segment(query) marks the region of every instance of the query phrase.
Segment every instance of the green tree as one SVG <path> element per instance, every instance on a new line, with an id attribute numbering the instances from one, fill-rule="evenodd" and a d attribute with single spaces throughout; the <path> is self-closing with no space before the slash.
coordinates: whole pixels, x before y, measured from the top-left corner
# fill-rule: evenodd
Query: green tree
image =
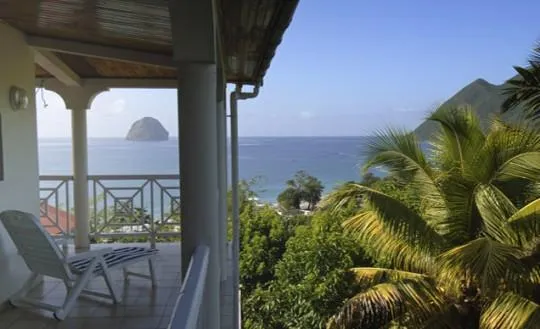
<path id="1" fill-rule="evenodd" d="M 391 130 L 378 136 L 368 147 L 366 169 L 383 166 L 395 180 L 400 180 L 421 197 L 417 208 L 411 207 L 401 200 L 377 189 L 355 184 L 336 191 L 328 200 L 338 209 L 351 200 L 361 200 L 359 212 L 343 223 L 346 230 L 352 233 L 371 256 L 386 267 L 358 267 L 351 269 L 362 289 L 329 321 L 328 328 L 361 328 L 382 322 L 410 328 L 493 329 L 516 329 L 537 328 L 540 321 L 540 244 L 540 199 L 533 195 L 531 203 L 530 187 L 540 181 L 540 137 L 537 131 L 528 130 L 520 126 L 494 122 L 487 133 L 483 132 L 473 111 L 468 108 L 446 108 L 431 115 L 429 119 L 439 124 L 439 130 L 426 155 L 422 150 L 419 142 L 412 133 Z"/>
<path id="2" fill-rule="evenodd" d="M 372 186 L 377 183 L 381 181 L 381 178 L 376 176 L 371 172 L 365 172 L 362 177 L 362 179 L 360 183 L 361 184 L 365 186 Z"/>
<path id="3" fill-rule="evenodd" d="M 308 203 L 308 210 L 313 210 L 317 203 L 321 200 L 322 194 L 324 188 L 320 180 L 315 177 L 310 175 L 305 171 L 301 170 L 296 173 L 293 178 L 286 182 L 287 188 L 278 195 L 278 201 L 283 208 L 288 209 L 300 209 L 301 202 L 304 201 Z"/>
<path id="4" fill-rule="evenodd" d="M 296 210 L 300 209 L 301 200 L 301 196 L 297 189 L 293 187 L 288 187 L 278 195 L 277 200 L 280 206 L 287 210 Z"/>
<path id="5" fill-rule="evenodd" d="M 267 329 L 290 328 L 300 329 L 323 328 L 329 317 L 341 307 L 346 299 L 353 295 L 355 285 L 354 276 L 347 270 L 352 266 L 366 266 L 371 264 L 358 247 L 352 235 L 344 234 L 341 222 L 346 211 L 338 216 L 328 211 L 316 211 L 309 224 L 297 226 L 295 235 L 288 240 L 285 252 L 275 268 L 275 279 L 268 285 L 255 290 L 251 295 L 244 299 L 243 310 L 244 314 L 243 319 L 244 327 L 252 329 Z"/>
<path id="6" fill-rule="evenodd" d="M 504 94 L 509 98 L 503 103 L 503 112 L 523 106 L 529 118 L 540 119 L 540 43 L 533 51 L 528 63 L 528 67 L 523 67 L 515 66 L 514 68 L 518 74 L 517 76 L 507 81 L 507 86 L 504 90 Z"/>
<path id="7" fill-rule="evenodd" d="M 260 207 L 253 203 L 247 203 L 240 217 L 241 226 L 240 247 L 240 281 L 242 285 L 242 293 L 246 296 L 250 294 L 252 290 L 259 286 L 264 286 L 274 278 L 275 267 L 285 251 L 287 241 L 294 233 L 294 221 L 285 220 L 273 209 L 267 205 Z"/>

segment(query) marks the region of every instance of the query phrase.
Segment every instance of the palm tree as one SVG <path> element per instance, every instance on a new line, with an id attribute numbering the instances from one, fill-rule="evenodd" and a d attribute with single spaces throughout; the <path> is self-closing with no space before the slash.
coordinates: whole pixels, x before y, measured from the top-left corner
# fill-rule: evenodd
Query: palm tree
<path id="1" fill-rule="evenodd" d="M 503 94 L 509 97 L 507 99 L 502 106 L 503 113 L 519 106 L 523 106 L 528 117 L 534 119 L 540 119 L 540 43 L 534 50 L 528 62 L 528 67 L 523 67 L 515 66 L 514 68 L 518 74 L 517 76 L 507 81 L 507 87 L 504 88 Z"/>
<path id="2" fill-rule="evenodd" d="M 344 304 L 344 308 L 328 322 L 328 328 L 362 328 L 372 326 L 404 325 L 408 328 L 495 329 L 515 329 L 538 328 L 540 321 L 540 205 L 539 195 L 534 189 L 540 180 L 540 134 L 526 126 L 505 124 L 499 121 L 494 121 L 487 133 L 482 132 L 478 119 L 470 108 L 444 108 L 431 115 L 429 119 L 440 124 L 438 133 L 426 151 L 414 135 L 403 131 L 390 130 L 380 134 L 369 144 L 365 170 L 381 165 L 393 176 L 421 196 L 421 206 L 412 208 L 391 196 L 369 187 L 353 184 L 332 194 L 327 202 L 337 209 L 353 200 L 361 200 L 360 212 L 343 224 L 384 268 L 352 268 L 364 289 Z"/>

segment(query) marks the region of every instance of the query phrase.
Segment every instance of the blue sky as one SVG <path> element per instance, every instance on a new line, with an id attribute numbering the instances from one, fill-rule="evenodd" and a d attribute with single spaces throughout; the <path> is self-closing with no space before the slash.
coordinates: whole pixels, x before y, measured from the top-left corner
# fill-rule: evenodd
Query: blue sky
<path id="1" fill-rule="evenodd" d="M 258 99 L 240 102 L 239 132 L 243 136 L 313 136 L 364 135 L 389 125 L 413 129 L 420 123 L 430 108 L 451 96 L 460 89 L 477 78 L 483 78 L 497 85 L 513 75 L 512 65 L 524 65 L 531 48 L 540 36 L 540 27 L 535 24 L 540 7 L 540 1 L 530 0 L 473 0 L 434 1 L 430 0 L 301 0 L 295 16 L 271 65 Z M 117 89 L 97 96 L 88 115 L 88 132 L 90 137 L 124 136 L 132 122 L 144 116 L 153 116 L 160 120 L 172 135 L 177 135 L 176 96 L 173 90 L 121 90 Z M 37 98 L 39 133 L 41 137 L 70 136 L 70 117 L 58 95 L 46 92 L 45 98 L 49 106 L 44 110 L 39 94 Z"/>

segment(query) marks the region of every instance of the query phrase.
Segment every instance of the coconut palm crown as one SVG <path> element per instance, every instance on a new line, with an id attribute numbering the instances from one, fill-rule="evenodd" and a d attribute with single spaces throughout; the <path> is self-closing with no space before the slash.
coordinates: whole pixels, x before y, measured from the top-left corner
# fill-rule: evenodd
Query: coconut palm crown
<path id="1" fill-rule="evenodd" d="M 467 329 L 471 328 L 500 329 L 540 328 L 540 201 L 537 187 L 540 180 L 540 134 L 524 124 L 508 124 L 495 120 L 487 131 L 483 133 L 478 119 L 470 107 L 441 108 L 428 118 L 439 124 L 439 130 L 426 148 L 411 132 L 389 130 L 379 134 L 368 146 L 366 168 L 382 167 L 421 196 L 420 210 L 416 210 L 394 198 L 377 190 L 357 184 L 350 184 L 330 195 L 326 202 L 337 209 L 354 199 L 361 203 L 360 211 L 345 222 L 345 226 L 384 268 L 351 268 L 363 289 L 344 306 L 328 323 L 328 328 L 387 328 L 393 325 L 403 325 L 407 328 Z"/>

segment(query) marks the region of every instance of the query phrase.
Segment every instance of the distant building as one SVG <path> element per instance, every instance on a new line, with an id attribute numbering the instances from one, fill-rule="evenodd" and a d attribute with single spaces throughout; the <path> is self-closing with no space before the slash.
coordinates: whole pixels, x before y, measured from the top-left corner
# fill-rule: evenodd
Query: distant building
<path id="1" fill-rule="evenodd" d="M 65 232 L 72 232 L 75 228 L 75 216 L 71 214 L 65 210 L 52 206 L 46 203 L 41 203 L 40 208 L 40 222 L 47 232 L 53 236 L 57 235 L 61 235 Z"/>

